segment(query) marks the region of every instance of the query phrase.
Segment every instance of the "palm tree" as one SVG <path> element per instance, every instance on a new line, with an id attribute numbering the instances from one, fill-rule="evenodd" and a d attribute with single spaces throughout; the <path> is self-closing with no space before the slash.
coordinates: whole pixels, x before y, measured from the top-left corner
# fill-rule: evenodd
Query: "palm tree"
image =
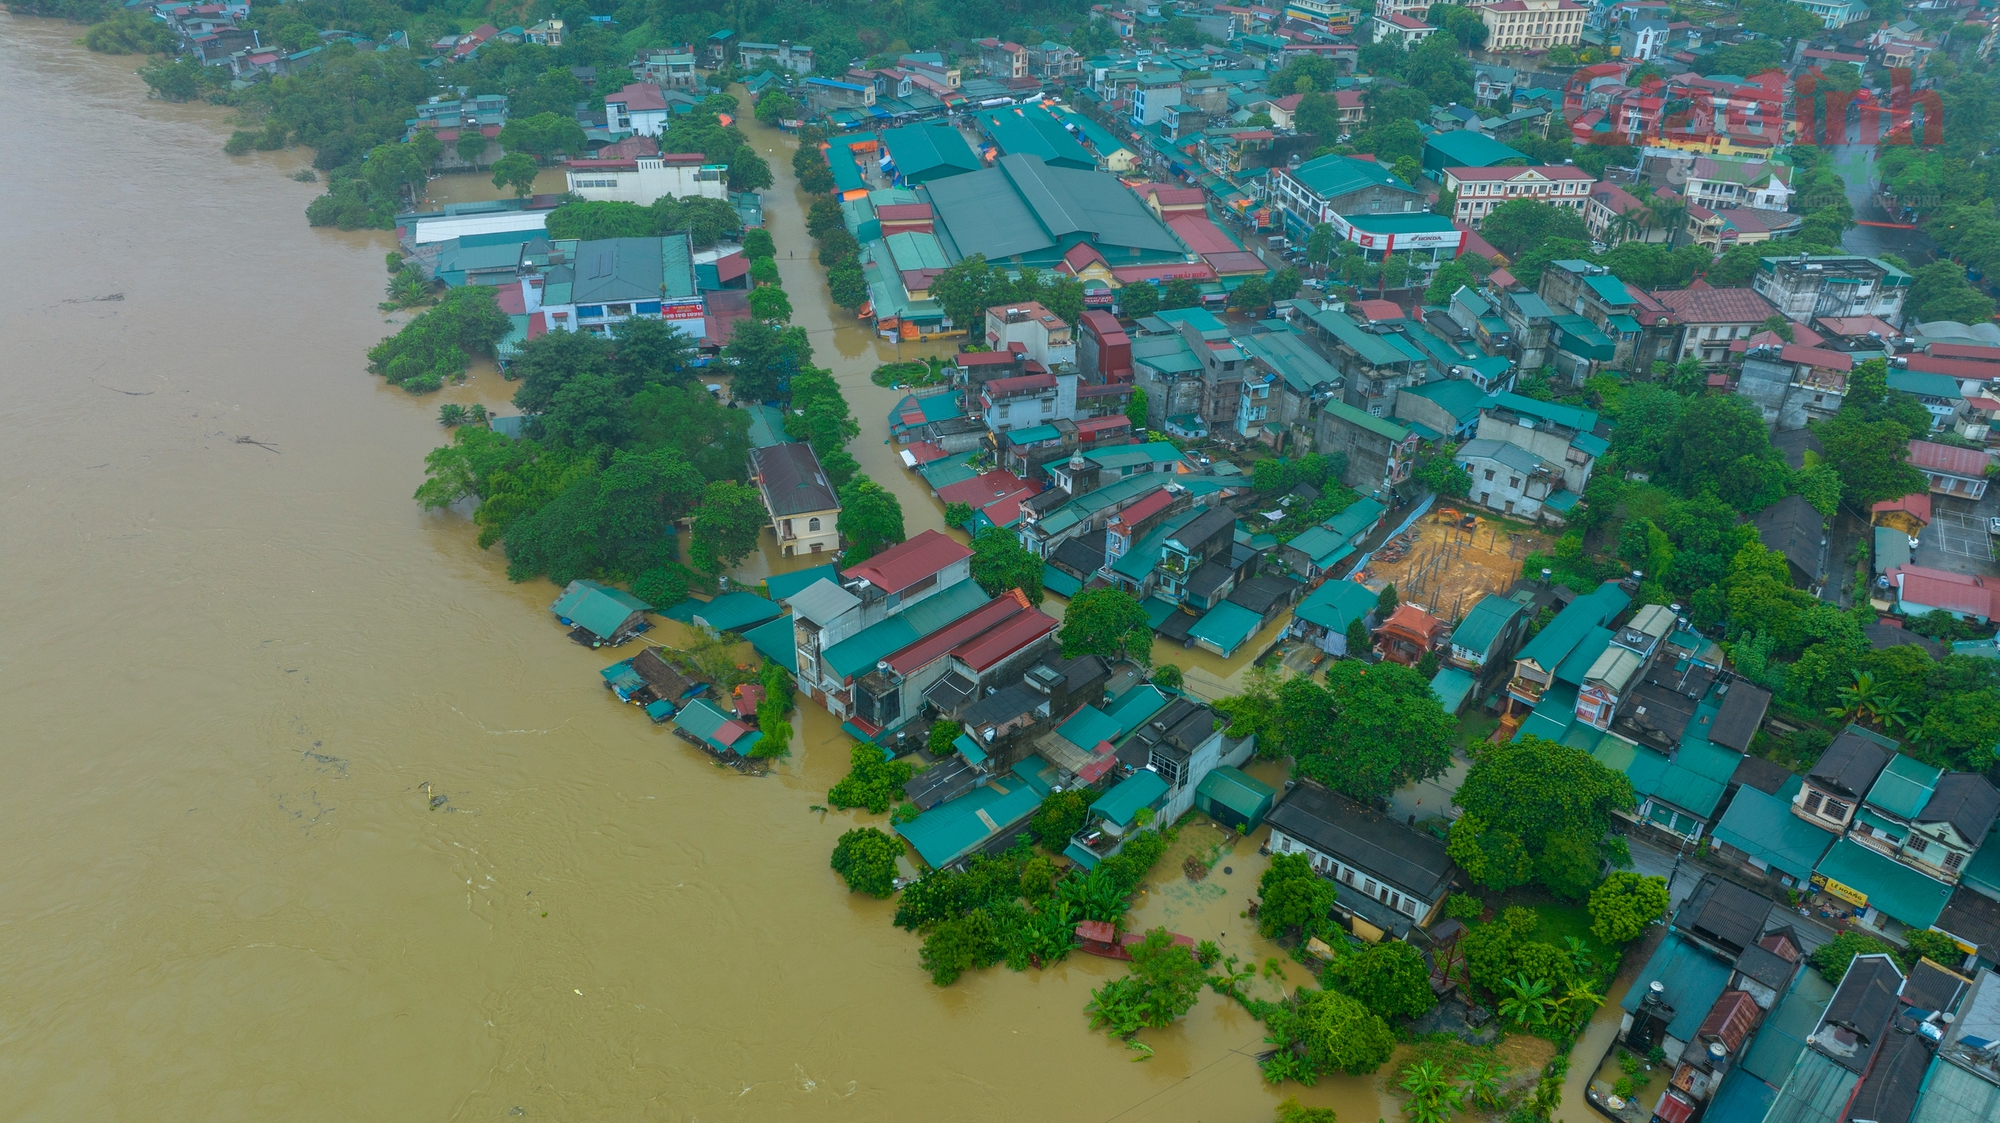
<path id="1" fill-rule="evenodd" d="M 1890 692 L 1878 682 L 1872 672 L 1855 670 L 1853 684 L 1838 689 L 1839 705 L 1828 709 L 1829 716 L 1840 718 L 1850 717 L 1885 729 L 1910 725 L 1914 712 L 1900 695 Z"/>
<path id="2" fill-rule="evenodd" d="M 1546 1022 L 1549 1010 L 1555 1001 L 1550 997 L 1551 985 L 1547 980 L 1526 981 L 1523 977 L 1515 976 L 1501 980 L 1511 993 L 1499 1003 L 1498 1012 L 1502 1017 L 1512 1018 L 1518 1026 L 1539 1025 Z"/>

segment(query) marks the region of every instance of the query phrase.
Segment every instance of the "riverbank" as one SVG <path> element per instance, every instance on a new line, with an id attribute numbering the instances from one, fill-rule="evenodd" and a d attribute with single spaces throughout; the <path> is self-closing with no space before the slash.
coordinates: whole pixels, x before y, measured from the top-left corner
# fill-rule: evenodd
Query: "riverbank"
<path id="1" fill-rule="evenodd" d="M 27 210 L 20 267 L 0 281 L 13 355 L 0 472 L 7 610 L 0 618 L 0 697 L 17 732 L 0 809 L 0 886 L 11 903 L 0 953 L 17 1041 L 0 1067 L 22 1117 L 343 1120 L 363 1118 L 1015 1119 L 1027 1110 L 1092 1120 L 1262 1119 L 1288 1093 L 1356 1119 L 1393 1112 L 1372 1078 L 1271 1090 L 1255 1074 L 1262 1027 L 1211 995 L 1140 1064 L 1086 1025 L 1083 1003 L 1123 966 L 1082 956 L 1040 975 L 989 971 L 939 991 L 916 968 L 914 940 L 887 922 L 892 905 L 851 896 L 824 861 L 849 818 L 807 811 L 847 768 L 837 723 L 805 706 L 794 759 L 766 782 L 749 782 L 608 699 L 595 673 L 608 659 L 568 643 L 547 615 L 548 584 L 511 584 L 456 514 L 425 515 L 411 499 L 442 401 L 504 405 L 514 386 L 484 373 L 440 395 L 414 398 L 366 373 L 362 353 L 393 328 L 378 312 L 388 234 L 307 229 L 302 212 L 320 186 L 289 181 L 304 150 L 223 157 L 227 111 L 147 101 L 132 60 L 87 55 L 71 26 L 0 15 L 0 106 L 9 115 L 7 195 Z M 827 320 L 824 348 L 865 429 L 854 454 L 917 515 L 899 464 L 890 470 L 868 374 L 883 358 L 863 331 Z M 108 130 L 118 136 L 119 174 L 78 176 L 46 155 Z M 823 291 L 785 273 L 801 317 L 826 316 Z"/>

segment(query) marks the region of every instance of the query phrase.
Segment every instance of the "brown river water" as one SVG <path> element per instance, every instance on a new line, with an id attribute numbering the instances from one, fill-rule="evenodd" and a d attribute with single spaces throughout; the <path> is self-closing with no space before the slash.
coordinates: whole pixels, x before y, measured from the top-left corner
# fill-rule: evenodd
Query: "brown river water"
<path id="1" fill-rule="evenodd" d="M 846 767 L 847 741 L 821 711 L 808 708 L 790 761 L 764 779 L 729 773 L 607 697 L 595 673 L 608 659 L 569 644 L 547 613 L 551 585 L 510 583 L 458 513 L 424 514 L 411 499 L 443 399 L 503 405 L 511 389 L 492 375 L 420 400 L 367 375 L 362 352 L 394 327 L 379 312 L 389 235 L 309 230 L 301 211 L 321 187 L 289 181 L 304 150 L 226 159 L 227 111 L 147 101 L 132 60 L 87 55 L 73 26 L 0 15 L 0 196 L 17 216 L 15 264 L 0 276 L 0 330 L 8 342 L 0 416 L 0 822 L 0 1118 L 44 1120 L 1141 1120 L 1263 1121 L 1289 1092 L 1358 1120 L 1394 1113 L 1373 1079 L 1271 1090 L 1253 1066 L 1263 1028 L 1233 1004 L 1209 994 L 1182 1025 L 1144 1035 L 1158 1053 L 1146 1063 L 1085 1025 L 1088 991 L 1124 968 L 1082 955 L 1040 974 L 989 970 L 940 991 L 917 968 L 915 938 L 889 925 L 890 904 L 847 894 L 825 863 L 853 816 L 809 811 Z M 866 379 L 896 349 L 830 318 L 789 175 L 789 151 L 772 151 L 781 186 L 766 205 L 787 285 L 864 426 L 854 450 L 866 469 L 902 496 L 914 530 L 937 522 L 937 506 L 880 441 L 893 394 Z M 1273 953 L 1237 915 L 1262 866 L 1251 838 L 1197 886 L 1164 861 L 1136 914 L 1259 958 Z M 1195 826 L 1183 847 L 1219 845 L 1214 828 Z"/>

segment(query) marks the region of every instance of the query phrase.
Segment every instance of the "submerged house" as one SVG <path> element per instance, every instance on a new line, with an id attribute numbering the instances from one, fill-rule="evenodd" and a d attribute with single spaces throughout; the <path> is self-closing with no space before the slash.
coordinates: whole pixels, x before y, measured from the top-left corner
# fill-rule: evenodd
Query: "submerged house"
<path id="1" fill-rule="evenodd" d="M 652 606 L 627 592 L 588 579 L 580 579 L 571 582 L 550 607 L 562 624 L 571 628 L 570 638 L 581 644 L 592 647 L 620 645 L 648 627 L 646 614 Z"/>
<path id="2" fill-rule="evenodd" d="M 733 762 L 749 757 L 763 734 L 719 709 L 704 699 L 693 699 L 675 715 L 676 731 L 678 735 L 717 756 Z"/>
<path id="3" fill-rule="evenodd" d="M 1412 927 L 1424 927 L 1434 919 L 1453 883 L 1457 868 L 1447 855 L 1443 840 L 1396 822 L 1314 782 L 1302 780 L 1265 818 L 1272 828 L 1267 848 L 1273 853 L 1305 853 L 1316 872 L 1337 882 L 1341 890 L 1334 909 L 1359 937 L 1376 941 L 1386 935 L 1404 938 Z"/>

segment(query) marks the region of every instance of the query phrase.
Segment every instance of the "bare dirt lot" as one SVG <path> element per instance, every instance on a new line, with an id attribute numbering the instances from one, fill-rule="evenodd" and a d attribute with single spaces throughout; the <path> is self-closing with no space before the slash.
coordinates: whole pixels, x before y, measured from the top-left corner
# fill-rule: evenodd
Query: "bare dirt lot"
<path id="1" fill-rule="evenodd" d="M 1424 516 L 1405 533 L 1387 541 L 1372 558 L 1363 579 L 1372 586 L 1381 581 L 1394 582 L 1402 601 L 1419 605 L 1437 617 L 1456 623 L 1484 594 L 1504 592 L 1519 577 L 1522 561 L 1529 553 L 1550 547 L 1552 537 L 1517 525 L 1475 516 L 1469 529 L 1465 524 L 1465 511 L 1444 506 Z"/>

